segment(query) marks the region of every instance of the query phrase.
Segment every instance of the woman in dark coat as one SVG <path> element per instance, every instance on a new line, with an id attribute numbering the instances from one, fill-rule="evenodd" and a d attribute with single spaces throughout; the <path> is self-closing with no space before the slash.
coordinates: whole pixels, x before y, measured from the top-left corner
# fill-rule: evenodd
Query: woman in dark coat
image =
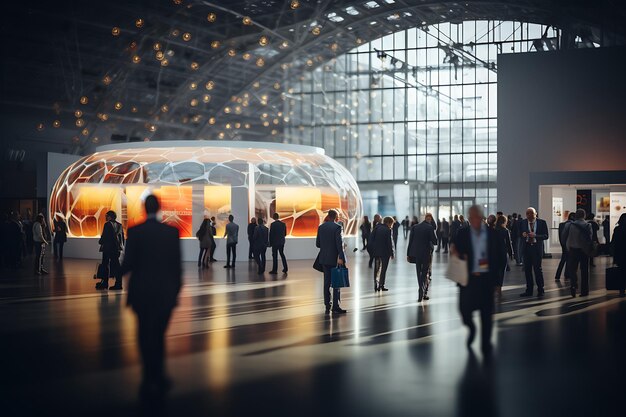
<path id="1" fill-rule="evenodd" d="M 613 234 L 611 242 L 611 248 L 613 255 L 613 261 L 618 267 L 622 275 L 626 274 L 626 212 L 620 216 L 620 217 L 616 226 L 613 231 Z M 625 289 L 620 289 L 620 296 L 625 297 Z"/>
<path id="2" fill-rule="evenodd" d="M 54 233 L 54 237 L 53 242 L 55 259 L 61 261 L 63 258 L 63 247 L 67 239 L 67 233 L 68 229 L 66 223 L 60 218 L 58 217 L 53 220 Z"/>
<path id="3" fill-rule="evenodd" d="M 197 266 L 200 267 L 208 268 L 209 264 L 210 253 L 210 249 L 213 243 L 213 238 L 212 229 L 210 225 L 210 219 L 207 217 L 205 217 L 199 229 L 196 234 L 196 236 L 199 240 L 200 249 Z"/>
<path id="4" fill-rule="evenodd" d="M 500 241 L 506 249 L 506 253 L 503 252 L 503 258 L 499 264 L 504 265 L 504 267 L 497 271 L 496 294 L 498 302 L 501 301 L 503 282 L 507 263 L 507 257 L 512 258 L 513 250 L 509 228 L 506 227 L 507 223 L 507 218 L 504 216 L 498 216 L 495 222 L 495 229 L 498 235 Z"/>
<path id="5" fill-rule="evenodd" d="M 368 264 L 369 268 L 373 268 L 374 258 L 374 257 L 372 249 L 369 244 L 366 249 L 367 249 L 369 256 L 369 260 Z M 375 214 L 371 227 L 372 232 L 378 224 L 382 222 L 382 218 L 379 214 Z M 370 235 L 370 240 L 371 238 L 371 233 Z"/>

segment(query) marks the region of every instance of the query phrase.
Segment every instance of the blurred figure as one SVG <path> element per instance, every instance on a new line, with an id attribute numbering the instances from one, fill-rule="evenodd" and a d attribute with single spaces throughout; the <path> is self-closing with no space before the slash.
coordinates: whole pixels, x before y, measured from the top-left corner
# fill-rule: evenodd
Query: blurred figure
<path id="1" fill-rule="evenodd" d="M 497 233 L 500 245 L 505 248 L 505 252 L 501 254 L 503 258 L 499 260 L 504 267 L 504 268 L 497 270 L 497 278 L 495 290 L 496 295 L 496 299 L 500 302 L 502 298 L 502 289 L 505 272 L 507 270 L 508 258 L 512 258 L 513 254 L 513 250 L 510 233 L 507 227 L 508 218 L 504 216 L 498 216 L 495 225 L 493 228 Z"/>
<path id="2" fill-rule="evenodd" d="M 257 226 L 254 231 L 252 243 L 254 248 L 253 250 L 255 258 L 258 268 L 258 275 L 265 273 L 266 261 L 266 251 L 269 244 L 269 233 L 268 229 L 264 224 L 263 219 L 259 217 L 257 221 Z"/>
<path id="3" fill-rule="evenodd" d="M 424 222 L 414 225 L 411 228 L 407 250 L 407 261 L 411 262 L 414 261 L 416 266 L 416 271 L 419 290 L 418 291 L 418 302 L 429 299 L 426 293 L 426 282 L 430 260 L 430 253 L 432 245 L 437 244 L 437 239 L 434 228 L 428 222 Z"/>
<path id="4" fill-rule="evenodd" d="M 450 223 L 445 219 L 447 218 L 442 218 L 441 223 L 441 243 L 443 251 L 444 254 L 448 253 L 448 247 L 450 236 Z"/>
<path id="5" fill-rule="evenodd" d="M 228 218 L 229 222 L 226 226 L 225 229 L 224 237 L 226 237 L 226 245 L 227 259 L 226 264 L 223 268 L 234 268 L 236 259 L 236 248 L 238 241 L 239 226 L 234 222 L 234 217 L 231 213 Z M 231 255 L 232 257 L 232 264 L 231 261 Z"/>
<path id="6" fill-rule="evenodd" d="M 458 215 L 454 215 L 454 217 L 450 225 L 450 243 L 452 244 L 456 238 L 456 237 L 461 226 Z"/>
<path id="7" fill-rule="evenodd" d="M 332 312 L 336 314 L 344 314 L 348 312 L 339 306 L 340 299 L 340 290 L 333 287 L 332 304 L 330 291 L 331 283 L 331 269 L 339 265 L 345 265 L 346 259 L 343 247 L 343 243 L 341 226 L 335 223 L 337 219 L 337 211 L 330 209 L 323 223 L 318 228 L 316 239 L 316 247 L 320 248 L 319 257 L 319 262 L 322 266 L 324 275 L 323 286 L 324 301 L 326 314 Z M 377 214 L 374 219 L 376 222 L 376 216 L 381 217 Z"/>
<path id="8" fill-rule="evenodd" d="M 33 237 L 35 253 L 34 262 L 34 267 L 36 275 L 48 274 L 48 271 L 44 269 L 43 265 L 44 265 L 45 250 L 47 245 L 49 245 L 49 241 L 46 239 L 44 231 L 45 225 L 44 215 L 40 214 L 36 216 L 35 222 L 33 225 Z"/>
<path id="9" fill-rule="evenodd" d="M 278 213 L 274 213 L 273 216 L 274 222 L 271 224 L 269 234 L 269 242 L 272 249 L 272 254 L 273 260 L 271 274 L 277 274 L 278 262 L 278 257 L 280 254 L 283 268 L 282 273 L 288 273 L 288 267 L 284 253 L 284 248 L 286 241 L 286 235 L 287 231 L 285 222 L 280 221 Z"/>
<path id="10" fill-rule="evenodd" d="M 197 266 L 207 268 L 209 263 L 210 255 L 210 250 L 212 246 L 214 240 L 210 226 L 210 221 L 209 216 L 205 215 L 204 219 L 199 229 L 196 233 L 196 237 L 199 239 L 199 243 L 200 249 L 199 253 Z"/>
<path id="11" fill-rule="evenodd" d="M 215 240 L 216 232 L 217 232 L 216 225 L 216 220 L 215 216 L 212 216 L 209 223 L 212 239 L 212 241 L 209 253 L 210 257 L 210 262 L 214 262 L 218 261 L 214 258 L 214 254 L 216 250 L 217 245 Z"/>
<path id="12" fill-rule="evenodd" d="M 583 250 L 592 239 L 592 226 L 585 220 L 586 216 L 584 209 L 577 209 L 575 215 L 575 221 L 571 223 L 565 235 L 568 254 L 567 266 L 568 270 L 567 276 L 570 278 L 570 291 L 572 297 L 576 297 L 578 285 L 578 270 L 580 265 L 581 276 L 580 289 L 580 296 L 587 296 L 589 292 L 589 257 Z"/>
<path id="13" fill-rule="evenodd" d="M 367 249 L 369 256 L 368 268 L 372 268 L 373 266 L 374 259 L 373 250 L 373 246 L 372 248 L 369 244 L 367 248 Z M 378 224 L 382 222 L 382 218 L 379 214 L 375 214 L 373 219 L 372 226 L 372 232 Z"/>
<path id="14" fill-rule="evenodd" d="M 566 239 L 569 228 L 572 222 L 575 221 L 575 212 L 570 212 L 566 221 L 560 223 L 558 229 L 559 236 L 559 241 L 562 251 L 561 257 L 556 273 L 555 277 L 555 281 L 560 281 L 561 274 L 565 267 L 567 261 L 568 255 L 568 251 L 566 243 Z M 569 280 L 568 272 L 565 268 L 565 279 Z"/>
<path id="15" fill-rule="evenodd" d="M 520 230 L 523 241 L 523 262 L 525 266 L 524 270 L 526 279 L 526 289 L 524 293 L 520 294 L 520 297 L 528 297 L 533 295 L 533 287 L 534 289 L 533 276 L 537 287 L 537 293 L 538 297 L 544 296 L 544 280 L 542 268 L 543 248 L 543 242 L 549 238 L 547 223 L 543 220 L 538 218 L 536 210 L 530 206 L 526 211 L 526 219 L 520 223 Z"/>
<path id="16" fill-rule="evenodd" d="M 602 222 L 603 235 L 605 244 L 606 246 L 606 254 L 610 254 L 609 248 L 611 239 L 610 236 L 610 219 L 609 221 L 610 216 L 607 215 Z"/>
<path id="17" fill-rule="evenodd" d="M 8 215 L 5 213 L 0 213 L 0 268 L 8 267 L 10 266 L 8 254 L 9 250 L 9 228 Z"/>
<path id="18" fill-rule="evenodd" d="M 611 243 L 611 248 L 613 255 L 613 263 L 618 266 L 622 276 L 626 275 L 626 213 L 623 213 L 618 220 L 616 227 L 614 228 Z M 620 291 L 620 296 L 625 297 L 625 290 L 623 287 Z"/>
<path id="19" fill-rule="evenodd" d="M 249 244 L 249 254 L 248 258 L 250 259 L 254 259 L 253 248 L 252 240 L 253 238 L 255 228 L 256 229 L 257 225 L 256 218 L 252 217 L 254 218 L 251 218 L 247 228 L 247 233 Z"/>
<path id="20" fill-rule="evenodd" d="M 493 228 L 495 228 L 496 224 L 496 216 L 492 214 L 490 214 L 487 218 L 487 223 L 488 227 Z"/>
<path id="21" fill-rule="evenodd" d="M 410 223 L 409 216 L 405 216 L 405 218 L 401 223 L 403 230 L 404 239 L 407 239 L 410 228 Z"/>
<path id="22" fill-rule="evenodd" d="M 381 223 L 379 223 L 372 232 L 371 237 L 372 252 L 375 260 L 374 275 L 374 291 L 387 291 L 389 290 L 385 287 L 386 279 L 386 273 L 390 259 L 394 259 L 395 249 L 394 251 L 395 245 L 392 239 L 392 228 L 395 223 L 392 217 L 386 216 Z"/>
<path id="23" fill-rule="evenodd" d="M 469 227 L 469 225 L 468 221 L 466 221 L 463 215 L 459 215 L 460 228 L 464 228 Z"/>
<path id="24" fill-rule="evenodd" d="M 167 392 L 171 384 L 165 373 L 165 334 L 172 311 L 177 304 L 177 300 L 181 285 L 181 255 L 178 229 L 157 221 L 156 215 L 159 209 L 159 202 L 153 194 L 145 199 L 146 221 L 128 230 L 128 242 L 121 270 L 123 274 L 130 273 L 127 304 L 136 313 L 138 325 L 138 339 L 143 367 L 143 377 L 140 394 L 143 399 L 148 400 L 162 396 Z"/>
<path id="25" fill-rule="evenodd" d="M 442 225 L 441 221 L 438 219 L 437 218 L 436 225 L 437 245 L 437 249 L 435 252 L 439 253 L 441 249 L 442 243 L 442 232 L 441 234 Z"/>
<path id="26" fill-rule="evenodd" d="M 599 230 L 599 226 L 596 220 L 595 219 L 595 214 L 590 212 L 586 218 L 586 221 L 590 224 L 592 231 L 592 241 L 597 243 L 599 246 L 599 239 L 598 234 Z M 590 267 L 595 267 L 594 258 L 595 257 L 591 256 L 589 258 L 589 263 Z"/>
<path id="27" fill-rule="evenodd" d="M 106 277 L 101 277 L 101 282 L 96 285 L 96 289 L 107 289 L 109 277 L 114 275 L 115 279 L 115 284 L 108 289 L 114 290 L 122 290 L 122 278 L 121 269 L 119 261 L 120 254 L 123 248 L 124 238 L 122 225 L 116 221 L 116 214 L 113 210 L 106 213 L 106 220 L 99 242 L 102 254 L 102 264 L 107 272 Z"/>
<path id="28" fill-rule="evenodd" d="M 396 216 L 394 216 L 392 217 L 393 223 L 392 228 L 392 232 L 394 247 L 395 248 L 397 247 L 397 243 L 399 234 L 399 229 L 400 225 L 397 220 Z"/>
<path id="29" fill-rule="evenodd" d="M 410 223 L 410 227 L 415 226 L 413 225 L 419 224 L 419 221 L 417 216 L 412 216 L 412 219 Z"/>
<path id="30" fill-rule="evenodd" d="M 372 229 L 372 226 L 369 220 L 368 216 L 364 216 L 363 221 L 360 227 L 362 243 L 363 245 L 362 251 L 366 250 L 369 243 L 369 241 Z"/>
<path id="31" fill-rule="evenodd" d="M 64 245 L 67 240 L 67 226 L 64 220 L 58 217 L 53 220 L 54 237 L 53 241 L 55 258 L 60 261 L 63 259 L 63 249 Z"/>
<path id="32" fill-rule="evenodd" d="M 494 287 L 498 279 L 498 272 L 504 270 L 505 266 L 502 262 L 506 255 L 506 251 L 500 240 L 496 231 L 488 227 L 483 220 L 484 216 L 482 207 L 474 204 L 469 210 L 470 227 L 461 229 L 452 249 L 452 254 L 461 258 L 467 260 L 469 279 L 467 286 L 460 288 L 459 306 L 463 322 L 469 329 L 469 335 L 467 341 L 467 346 L 470 350 L 475 336 L 476 328 L 472 318 L 472 312 L 479 309 L 481 318 L 481 349 L 484 356 L 489 357 L 492 351 L 491 337 L 492 329 L 492 317 L 494 305 Z"/>

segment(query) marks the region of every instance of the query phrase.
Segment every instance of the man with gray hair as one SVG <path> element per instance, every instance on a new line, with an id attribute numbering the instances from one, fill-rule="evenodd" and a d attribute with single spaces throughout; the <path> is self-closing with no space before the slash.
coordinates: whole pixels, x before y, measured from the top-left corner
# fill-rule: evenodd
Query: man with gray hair
<path id="1" fill-rule="evenodd" d="M 526 219 L 521 222 L 519 230 L 522 240 L 524 269 L 526 280 L 526 289 L 524 293 L 520 294 L 520 297 L 527 297 L 532 296 L 534 287 L 533 276 L 537 287 L 537 296 L 541 298 L 544 294 L 544 281 L 542 268 L 543 246 L 543 242 L 549 238 L 547 223 L 543 220 L 538 218 L 535 208 L 529 207 L 526 211 Z"/>
<path id="2" fill-rule="evenodd" d="M 573 221 L 565 232 L 565 239 L 568 253 L 568 257 L 566 267 L 569 271 L 567 275 L 569 276 L 571 288 L 570 289 L 572 297 L 576 297 L 578 282 L 578 268 L 580 264 L 581 277 L 580 296 L 587 296 L 589 292 L 589 256 L 585 253 L 584 248 L 592 241 L 592 228 L 590 224 L 585 221 L 586 213 L 584 209 L 577 209 L 575 216 L 575 221 Z"/>
<path id="3" fill-rule="evenodd" d="M 473 205 L 469 210 L 469 227 L 461 228 L 451 249 L 451 254 L 467 261 L 469 279 L 467 285 L 460 287 L 459 307 L 463 322 L 469 329 L 469 336 L 467 342 L 468 349 L 470 349 L 475 336 L 476 330 L 472 316 L 473 311 L 479 310 L 481 319 L 481 350 L 487 358 L 492 352 L 491 338 L 492 328 L 492 317 L 494 306 L 494 291 L 498 276 L 498 272 L 505 268 L 506 256 L 506 248 L 495 229 L 487 227 L 484 221 L 483 209 L 478 205 Z"/>

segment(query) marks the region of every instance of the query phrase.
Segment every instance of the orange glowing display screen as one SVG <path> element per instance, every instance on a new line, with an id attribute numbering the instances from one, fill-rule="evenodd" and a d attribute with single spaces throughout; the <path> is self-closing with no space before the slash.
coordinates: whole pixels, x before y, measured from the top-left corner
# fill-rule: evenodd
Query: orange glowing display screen
<path id="1" fill-rule="evenodd" d="M 90 186 L 81 184 L 73 187 L 68 196 L 71 215 L 68 219 L 68 228 L 71 235 L 77 236 L 94 237 L 100 235 L 106 221 L 106 212 L 112 210 L 117 213 L 121 213 L 121 189 L 115 186 Z"/>
<path id="2" fill-rule="evenodd" d="M 153 190 L 155 196 L 159 199 L 160 203 L 163 222 L 177 228 L 180 233 L 180 237 L 192 237 L 192 186 L 162 186 Z"/>
<path id="3" fill-rule="evenodd" d="M 226 225 L 228 221 L 228 217 L 231 212 L 231 186 L 204 186 L 204 214 L 216 218 L 216 236 L 220 237 L 224 235 Z"/>

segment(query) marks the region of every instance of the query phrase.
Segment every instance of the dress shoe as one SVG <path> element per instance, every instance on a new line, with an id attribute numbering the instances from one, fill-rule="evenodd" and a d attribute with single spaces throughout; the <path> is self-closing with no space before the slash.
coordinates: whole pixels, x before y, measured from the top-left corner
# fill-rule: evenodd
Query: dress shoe
<path id="1" fill-rule="evenodd" d="M 276 275 L 277 273 L 277 271 L 271 270 L 273 271 L 269 271 L 269 274 Z"/>
<path id="2" fill-rule="evenodd" d="M 538 290 L 537 297 L 543 297 L 545 295 L 545 291 L 543 290 Z"/>
<path id="3" fill-rule="evenodd" d="M 519 295 L 521 297 L 530 297 L 534 294 L 531 292 L 524 292 Z"/>
<path id="4" fill-rule="evenodd" d="M 383 286 L 381 287 L 379 287 L 379 291 L 389 291 L 389 289 Z"/>
<path id="5" fill-rule="evenodd" d="M 466 343 L 467 348 L 470 349 L 475 337 L 476 333 L 476 328 L 475 326 L 471 326 L 470 328 L 469 326 L 469 334 Z"/>
<path id="6" fill-rule="evenodd" d="M 572 287 L 571 289 L 570 287 L 570 292 L 572 297 L 575 298 L 576 296 L 576 289 Z"/>
<path id="7" fill-rule="evenodd" d="M 222 268 L 231 268 L 231 266 L 230 265 L 226 265 Z"/>
<path id="8" fill-rule="evenodd" d="M 560 278 L 559 277 L 555 277 L 555 281 L 560 282 Z"/>
<path id="9" fill-rule="evenodd" d="M 99 290 L 103 290 L 107 289 L 107 284 L 105 283 L 97 283 L 95 287 L 95 288 Z"/>
<path id="10" fill-rule="evenodd" d="M 119 285 L 116 285 L 109 287 L 109 290 L 121 290 L 124 288 L 121 285 L 117 286 Z"/>
<path id="11" fill-rule="evenodd" d="M 429 298 L 427 295 L 424 295 L 423 297 L 423 301 L 424 299 L 425 301 L 430 299 Z"/>
<path id="12" fill-rule="evenodd" d="M 282 272 L 284 273 L 288 273 L 288 269 L 283 269 Z"/>
<path id="13" fill-rule="evenodd" d="M 380 291 L 380 288 L 379 287 L 375 285 L 374 291 L 376 292 Z"/>
<path id="14" fill-rule="evenodd" d="M 332 307 L 332 312 L 336 314 L 343 314 L 347 313 L 347 310 L 343 309 L 342 309 L 339 307 L 334 307 L 333 309 Z"/>
<path id="15" fill-rule="evenodd" d="M 423 290 L 420 289 L 418 293 L 419 294 L 418 297 L 418 302 L 421 302 L 423 299 Z"/>

